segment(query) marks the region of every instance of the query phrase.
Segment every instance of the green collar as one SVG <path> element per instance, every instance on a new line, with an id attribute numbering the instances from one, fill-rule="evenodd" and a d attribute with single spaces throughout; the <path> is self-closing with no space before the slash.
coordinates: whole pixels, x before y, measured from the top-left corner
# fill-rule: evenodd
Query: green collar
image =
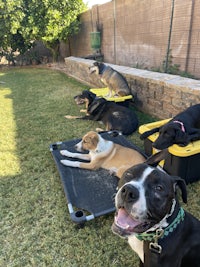
<path id="1" fill-rule="evenodd" d="M 159 230 L 162 234 L 158 237 L 161 238 L 163 238 L 167 236 L 174 231 L 180 222 L 184 220 L 185 213 L 182 207 L 181 207 L 177 215 L 177 216 L 171 224 L 167 227 L 165 229 L 159 228 L 155 232 L 147 233 L 149 232 L 138 234 L 135 236 L 141 241 L 151 241 L 155 240 L 156 235 L 157 237 L 157 233 Z"/>

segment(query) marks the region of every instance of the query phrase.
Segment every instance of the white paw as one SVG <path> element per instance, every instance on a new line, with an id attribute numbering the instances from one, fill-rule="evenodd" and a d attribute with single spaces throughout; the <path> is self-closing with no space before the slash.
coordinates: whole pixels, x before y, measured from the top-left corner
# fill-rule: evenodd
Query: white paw
<path id="1" fill-rule="evenodd" d="M 110 168 L 109 170 L 109 174 L 112 175 L 116 175 L 117 169 L 113 167 L 114 168 Z"/>
<path id="2" fill-rule="evenodd" d="M 71 157 L 72 157 L 72 155 L 73 153 L 67 150 L 60 150 L 60 154 L 64 156 Z"/>
<path id="3" fill-rule="evenodd" d="M 71 162 L 70 160 L 60 160 L 61 163 L 66 166 L 70 166 Z"/>
<path id="4" fill-rule="evenodd" d="M 80 167 L 80 163 L 76 161 L 64 160 L 60 160 L 61 163 L 66 166 L 73 167 Z"/>

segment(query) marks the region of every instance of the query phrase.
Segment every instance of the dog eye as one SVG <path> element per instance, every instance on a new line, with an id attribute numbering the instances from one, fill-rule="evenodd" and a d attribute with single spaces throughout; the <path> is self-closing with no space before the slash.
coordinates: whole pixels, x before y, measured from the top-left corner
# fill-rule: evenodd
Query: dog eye
<path id="1" fill-rule="evenodd" d="M 164 135 L 166 138 L 171 137 L 171 133 L 167 132 L 165 132 Z"/>
<path id="2" fill-rule="evenodd" d="M 159 192 L 163 191 L 163 187 L 160 185 L 156 185 L 155 188 L 155 190 Z"/>

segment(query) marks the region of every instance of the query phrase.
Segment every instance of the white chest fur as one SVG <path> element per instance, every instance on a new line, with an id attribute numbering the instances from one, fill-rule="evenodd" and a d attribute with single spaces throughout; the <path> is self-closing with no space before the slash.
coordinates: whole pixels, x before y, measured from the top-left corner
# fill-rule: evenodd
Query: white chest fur
<path id="1" fill-rule="evenodd" d="M 130 236 L 128 239 L 128 242 L 132 249 L 137 253 L 140 258 L 143 263 L 144 261 L 144 256 L 143 245 L 143 241 L 141 241 L 134 236 Z"/>

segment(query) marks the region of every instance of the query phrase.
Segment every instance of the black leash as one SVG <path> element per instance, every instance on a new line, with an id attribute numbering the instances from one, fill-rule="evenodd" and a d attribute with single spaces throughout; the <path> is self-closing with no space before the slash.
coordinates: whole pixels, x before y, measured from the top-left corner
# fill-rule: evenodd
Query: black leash
<path id="1" fill-rule="evenodd" d="M 144 267 L 162 267 L 160 260 L 164 243 L 164 241 L 161 241 L 162 245 L 158 243 L 159 239 L 164 240 L 162 239 L 169 236 L 177 227 L 181 223 L 184 221 L 185 214 L 184 209 L 180 207 L 178 212 L 174 220 L 165 228 L 164 229 L 160 228 L 157 229 L 153 232 L 149 232 L 138 234 L 136 236 L 140 241 L 144 241 L 143 245 L 144 253 Z"/>
<path id="2" fill-rule="evenodd" d="M 146 241 L 144 243 L 144 267 L 162 267 L 159 260 L 161 255 L 162 249 L 158 244 L 155 246 L 151 244 L 153 243 Z"/>
<path id="3" fill-rule="evenodd" d="M 162 251 L 162 247 L 158 243 L 159 238 L 161 238 L 164 234 L 164 230 L 162 229 L 157 229 L 153 239 L 152 241 L 144 241 L 144 267 L 161 267 L 160 260 L 159 261 Z"/>

